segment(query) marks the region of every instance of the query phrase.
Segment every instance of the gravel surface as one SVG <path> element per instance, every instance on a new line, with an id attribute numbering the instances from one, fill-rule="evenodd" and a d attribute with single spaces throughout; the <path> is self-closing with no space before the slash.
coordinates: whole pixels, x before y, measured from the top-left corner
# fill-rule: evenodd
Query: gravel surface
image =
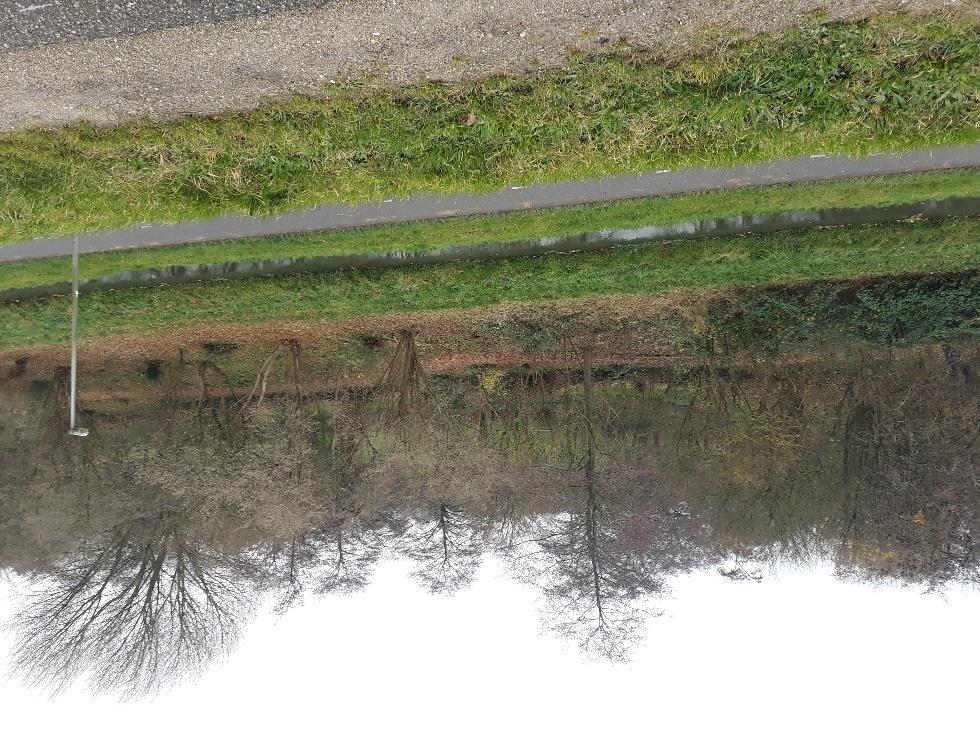
<path id="1" fill-rule="evenodd" d="M 688 48 L 704 30 L 756 33 L 792 26 L 817 10 L 832 18 L 853 18 L 893 10 L 915 11 L 945 9 L 980 15 L 980 0 L 667 0 L 337 0 L 322 8 L 208 24 L 199 24 L 120 37 L 70 42 L 0 53 L 0 131 L 65 124 L 81 120 L 105 124 L 140 115 L 157 117 L 250 108 L 263 98 L 329 92 L 330 80 L 370 75 L 399 85 L 423 78 L 454 79 L 563 63 L 570 49 L 611 48 L 618 40 L 671 52 Z M 52 0 L 15 0 L 22 8 Z"/>

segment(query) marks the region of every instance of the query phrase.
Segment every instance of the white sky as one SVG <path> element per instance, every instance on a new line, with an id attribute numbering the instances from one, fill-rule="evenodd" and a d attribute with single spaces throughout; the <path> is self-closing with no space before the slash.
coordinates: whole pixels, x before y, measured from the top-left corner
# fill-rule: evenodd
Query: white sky
<path id="1" fill-rule="evenodd" d="M 374 585 L 358 596 L 318 599 L 279 618 L 261 615 L 229 661 L 216 663 L 204 680 L 145 702 L 120 704 L 75 690 L 51 702 L 43 695 L 0 682 L 0 732 L 186 734 L 275 732 L 424 733 L 848 733 L 977 732 L 975 667 L 980 659 L 980 592 L 957 590 L 940 597 L 898 587 L 864 587 L 835 580 L 828 570 L 786 571 L 761 583 L 732 583 L 712 570 L 676 580 L 662 616 L 651 621 L 646 639 L 628 665 L 587 662 L 569 645 L 539 634 L 537 603 L 533 592 L 507 579 L 491 561 L 471 588 L 451 598 L 431 597 L 407 579 L 406 566 L 392 561 L 379 567 Z M 9 587 L 0 585 L 0 618 L 10 615 Z M 0 669 L 6 670 L 6 641 L 0 639 Z"/>

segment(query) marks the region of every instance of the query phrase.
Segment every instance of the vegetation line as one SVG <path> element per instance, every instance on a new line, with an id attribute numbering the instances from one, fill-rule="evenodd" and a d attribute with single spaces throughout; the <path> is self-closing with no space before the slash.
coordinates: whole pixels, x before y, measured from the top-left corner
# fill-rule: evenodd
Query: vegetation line
<path id="1" fill-rule="evenodd" d="M 980 267 L 980 218 L 968 218 L 938 222 L 908 223 L 690 241 L 620 252 L 553 256 L 382 271 L 355 270 L 323 275 L 310 275 L 136 289 L 90 294 L 84 299 L 80 328 L 84 338 L 164 330 L 192 324 L 234 324 L 294 320 L 316 320 L 360 315 L 487 306 L 507 302 L 530 302 L 598 296 L 655 293 L 732 285 L 783 283 L 818 279 L 917 272 L 957 271 Z M 0 348 L 65 342 L 67 335 L 64 298 L 0 305 Z"/>

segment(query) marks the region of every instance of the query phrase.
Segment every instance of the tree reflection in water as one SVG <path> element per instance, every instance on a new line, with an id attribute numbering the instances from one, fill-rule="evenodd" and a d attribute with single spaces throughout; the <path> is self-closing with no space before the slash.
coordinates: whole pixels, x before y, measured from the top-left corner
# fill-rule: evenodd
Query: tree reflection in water
<path id="1" fill-rule="evenodd" d="M 675 577 L 695 569 L 716 568 L 732 579 L 752 576 L 730 571 L 732 559 L 764 570 L 768 564 L 831 562 L 840 575 L 868 582 L 891 580 L 933 588 L 978 581 L 978 398 L 975 347 L 917 349 L 901 354 L 860 351 L 818 361 L 728 364 L 708 360 L 692 367 L 644 369 L 602 362 L 590 344 L 561 339 L 554 354 L 526 367 L 427 377 L 422 391 L 418 356 L 403 333 L 383 380 L 373 388 L 301 390 L 299 348 L 289 343 L 264 358 L 250 394 L 219 396 L 191 370 L 164 365 L 160 401 L 137 410 L 92 412 L 94 432 L 84 447 L 63 444 L 49 429 L 50 405 L 43 395 L 20 395 L 0 409 L 0 438 L 7 460 L 0 470 L 0 551 L 3 566 L 26 591 L 16 616 L 15 672 L 30 683 L 58 689 L 86 676 L 95 690 L 135 695 L 201 672 L 234 644 L 256 605 L 269 599 L 281 612 L 311 596 L 355 592 L 367 586 L 377 565 L 388 556 L 409 559 L 417 583 L 433 593 L 450 594 L 470 584 L 487 556 L 498 557 L 514 577 L 540 590 L 544 627 L 598 656 L 625 659 Z M 285 362 L 289 379 L 281 391 L 272 387 L 276 362 Z M 203 373 L 231 381 L 229 370 L 216 364 Z"/>
<path id="2" fill-rule="evenodd" d="M 33 587 L 15 622 L 18 638 L 13 657 L 13 669 L 30 683 L 58 690 L 87 673 L 94 691 L 118 691 L 128 696 L 151 692 L 162 682 L 203 672 L 209 663 L 237 641 L 242 623 L 252 604 L 249 568 L 233 556 L 218 551 L 188 533 L 187 518 L 172 509 L 160 509 L 107 530 L 83 542 L 71 552 L 28 574 Z"/>

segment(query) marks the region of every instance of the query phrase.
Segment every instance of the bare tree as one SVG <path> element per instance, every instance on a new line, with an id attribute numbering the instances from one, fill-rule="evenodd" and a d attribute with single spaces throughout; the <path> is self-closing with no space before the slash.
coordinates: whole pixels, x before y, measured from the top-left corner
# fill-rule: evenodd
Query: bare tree
<path id="1" fill-rule="evenodd" d="M 234 645 L 251 604 L 247 571 L 238 560 L 189 535 L 186 521 L 179 513 L 164 510 L 144 515 L 111 529 L 31 575 L 32 589 L 14 620 L 18 636 L 11 667 L 27 684 L 60 690 L 86 675 L 95 692 L 116 692 L 126 697 L 151 693 L 167 683 L 201 674 L 210 662 Z"/>
<path id="2" fill-rule="evenodd" d="M 419 358 L 415 331 L 404 329 L 400 331 L 394 353 L 381 378 L 380 385 L 383 392 L 394 397 L 394 409 L 396 417 L 403 417 L 418 406 L 424 390 L 424 372 Z"/>
<path id="3" fill-rule="evenodd" d="M 650 548 L 630 542 L 626 527 L 635 519 L 626 503 L 605 485 L 613 473 L 597 470 L 597 460 L 599 452 L 592 370 L 592 352 L 588 348 L 583 351 L 583 398 L 580 420 L 584 428 L 584 451 L 568 470 L 565 491 L 571 501 L 566 511 L 541 517 L 529 544 L 511 556 L 520 566 L 519 576 L 541 588 L 545 601 L 545 626 L 560 635 L 575 640 L 587 654 L 619 660 L 627 658 L 630 648 L 639 638 L 649 610 L 644 603 L 647 597 L 663 590 L 663 572 Z"/>
<path id="4" fill-rule="evenodd" d="M 445 594 L 455 592 L 471 583 L 482 561 L 483 543 L 475 525 L 462 508 L 447 501 L 443 500 L 425 504 L 425 512 L 417 512 L 406 522 L 404 532 L 397 543 L 407 557 L 417 563 L 413 574 L 430 592 Z"/>
<path id="5" fill-rule="evenodd" d="M 306 592 L 318 595 L 349 594 L 365 588 L 370 581 L 375 567 L 390 538 L 387 528 L 383 522 L 367 523 L 355 517 L 345 519 L 337 519 L 319 528 L 281 543 L 273 543 L 260 552 L 256 562 L 262 569 L 266 584 L 277 596 L 276 609 L 281 613 L 301 601 Z"/>

